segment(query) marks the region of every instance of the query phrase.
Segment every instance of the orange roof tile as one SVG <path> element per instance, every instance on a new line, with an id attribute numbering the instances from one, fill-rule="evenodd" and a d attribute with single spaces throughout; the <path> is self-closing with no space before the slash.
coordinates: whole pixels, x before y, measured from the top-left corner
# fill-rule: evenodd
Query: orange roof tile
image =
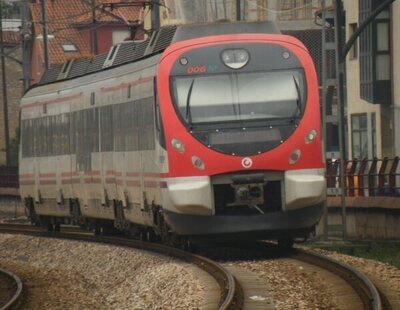
<path id="1" fill-rule="evenodd" d="M 48 34 L 54 35 L 54 39 L 48 41 L 50 63 L 62 63 L 71 58 L 88 57 L 92 57 L 90 46 L 85 41 L 83 36 L 85 31 L 90 31 L 89 25 L 92 23 L 92 13 L 91 0 L 45 0 L 48 24 Z M 140 7 L 120 7 L 108 13 L 101 10 L 96 10 L 96 22 L 100 26 L 106 23 L 128 24 L 138 20 L 139 17 Z M 34 35 L 37 36 L 43 33 L 42 24 L 41 1 L 37 0 L 29 5 L 32 17 L 34 31 Z M 78 51 L 65 53 L 62 48 L 63 43 L 73 43 L 77 47 Z M 115 2 L 120 2 L 117 0 L 97 0 L 97 4 Z"/>
<path id="2" fill-rule="evenodd" d="M 21 36 L 19 32 L 9 31 L 3 31 L 3 42 L 6 44 L 19 44 L 21 41 Z"/>

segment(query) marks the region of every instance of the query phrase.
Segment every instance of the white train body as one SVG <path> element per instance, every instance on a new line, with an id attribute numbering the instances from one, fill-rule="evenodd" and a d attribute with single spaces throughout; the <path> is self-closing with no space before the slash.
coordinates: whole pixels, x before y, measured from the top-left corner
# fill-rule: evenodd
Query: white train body
<path id="1" fill-rule="evenodd" d="M 165 238 L 172 236 L 247 235 L 254 234 L 255 238 L 291 239 L 311 233 L 321 215 L 325 189 L 324 169 L 321 148 L 318 87 L 316 74 L 310 55 L 297 39 L 279 34 L 273 24 L 267 22 L 171 27 L 163 28 L 153 34 L 149 40 L 140 43 L 126 42 L 112 48 L 108 55 L 98 56 L 92 60 L 75 60 L 47 71 L 40 84 L 31 88 L 21 102 L 20 194 L 25 201 L 31 221 L 50 226 L 62 223 L 72 223 L 94 228 L 116 228 L 136 234 L 149 233 Z"/>
<path id="2" fill-rule="evenodd" d="M 69 201 L 63 198 L 77 198 L 81 205 L 81 213 L 83 217 L 115 220 L 115 215 L 112 200 L 122 201 L 126 219 L 142 225 L 151 225 L 152 221 L 145 209 L 144 201 L 161 206 L 161 190 L 163 182 L 162 175 L 168 171 L 166 151 L 156 143 L 154 124 L 154 86 L 157 60 L 160 56 L 155 56 L 144 61 L 123 66 L 103 72 L 85 76 L 78 79 L 67 80 L 31 89 L 23 99 L 21 105 L 22 131 L 30 129 L 53 131 L 53 147 L 61 150 L 49 150 L 42 156 L 33 147 L 27 152 L 34 152 L 35 158 L 21 156 L 20 169 L 20 191 L 22 197 L 33 197 L 35 204 L 35 210 L 38 215 L 65 217 L 71 217 Z M 111 125 L 116 122 L 121 122 L 121 130 L 130 130 L 135 137 L 127 133 L 120 135 L 121 139 L 125 137 L 128 141 L 114 141 L 121 144 L 129 143 L 129 149 L 142 149 L 116 152 L 99 150 L 108 150 L 101 143 L 108 143 L 104 137 L 96 140 L 96 145 L 90 145 L 92 137 L 88 136 L 91 132 L 86 126 L 101 126 L 101 132 L 119 130 Z M 148 126 L 153 135 L 141 135 L 142 130 L 133 130 L 122 127 L 121 117 L 133 115 L 122 113 L 133 108 L 135 103 L 140 103 L 135 107 L 143 107 L 140 121 L 134 120 L 137 126 Z M 54 123 L 61 124 L 66 117 L 70 117 L 71 128 L 63 128 L 59 125 L 51 127 Z M 61 154 L 63 148 L 70 148 L 73 144 L 76 149 L 74 154 Z M 110 108 L 117 112 L 120 108 L 120 113 L 110 120 L 107 114 Z M 71 139 L 67 134 L 63 129 L 70 130 Z M 145 151 L 147 145 L 153 145 L 152 149 Z M 23 134 L 23 139 L 30 139 L 29 135 Z"/>

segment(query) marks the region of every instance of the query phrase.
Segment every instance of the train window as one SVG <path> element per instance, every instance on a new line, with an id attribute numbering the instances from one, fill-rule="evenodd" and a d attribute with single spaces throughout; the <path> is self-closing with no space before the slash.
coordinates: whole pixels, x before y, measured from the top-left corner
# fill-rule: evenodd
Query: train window
<path id="1" fill-rule="evenodd" d="M 45 127 L 44 125 L 45 134 L 48 138 L 49 142 L 47 148 L 48 146 L 47 152 L 45 151 L 41 154 L 44 156 L 50 156 L 57 155 L 57 143 L 56 126 L 56 121 L 55 116 L 51 116 L 46 118 L 47 121 Z"/>
<path id="2" fill-rule="evenodd" d="M 105 152 L 112 151 L 113 151 L 114 146 L 113 125 L 113 121 L 112 106 L 105 106 L 100 109 L 100 125 L 101 147 L 101 151 Z"/>
<path id="3" fill-rule="evenodd" d="M 113 105 L 113 115 L 114 135 L 114 150 L 117 151 L 124 151 L 125 149 L 125 143 L 123 126 L 122 121 L 122 106 L 123 105 L 119 104 L 117 105 Z"/>
<path id="4" fill-rule="evenodd" d="M 76 151 L 76 144 L 75 131 L 76 113 L 77 112 L 72 112 L 70 115 L 70 120 L 69 135 L 70 153 L 70 154 L 74 154 Z"/>
<path id="5" fill-rule="evenodd" d="M 278 119 L 286 119 L 300 117 L 304 108 L 306 89 L 303 72 L 299 70 L 291 71 L 253 72 L 233 73 L 207 76 L 185 77 L 177 77 L 172 79 L 172 84 L 175 103 L 183 119 L 190 123 L 208 123 L 228 121 L 242 121 Z M 208 100 L 203 100 L 206 94 Z M 226 90 L 221 93 L 221 89 Z"/>
<path id="6" fill-rule="evenodd" d="M 95 94 L 96 93 L 92 92 L 90 98 L 90 105 L 95 105 Z"/>
<path id="7" fill-rule="evenodd" d="M 23 120 L 21 126 L 21 137 L 22 157 L 24 158 L 33 156 L 32 155 L 31 149 L 32 141 L 31 143 L 32 137 L 32 131 L 30 127 L 30 120 Z"/>
<path id="8" fill-rule="evenodd" d="M 159 100 L 157 94 L 156 88 L 155 86 L 154 95 L 154 100 L 155 120 L 155 124 L 157 132 L 157 138 L 161 147 L 165 149 L 166 149 L 165 138 L 164 134 L 162 121 L 161 117 L 161 113 L 159 104 Z"/>
<path id="9" fill-rule="evenodd" d="M 127 98 L 130 99 L 132 94 L 131 95 L 132 90 L 132 86 L 130 83 L 127 88 Z"/>
<path id="10" fill-rule="evenodd" d="M 153 108 L 152 97 L 139 100 L 135 103 L 137 107 L 137 111 L 138 119 L 136 130 L 138 133 L 138 143 L 139 141 L 138 150 L 151 150 L 155 148 L 154 139 L 154 125 Z"/>
<path id="11" fill-rule="evenodd" d="M 125 142 L 126 150 L 129 151 L 134 151 L 135 149 L 135 142 L 137 135 L 137 134 L 134 127 L 135 127 L 134 118 L 134 102 L 129 102 L 126 106 L 124 125 L 125 129 Z"/>

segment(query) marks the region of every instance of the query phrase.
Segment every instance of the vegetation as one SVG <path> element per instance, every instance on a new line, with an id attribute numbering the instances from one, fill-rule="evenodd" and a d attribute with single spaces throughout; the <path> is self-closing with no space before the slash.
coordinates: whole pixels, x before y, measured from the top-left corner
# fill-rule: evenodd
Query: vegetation
<path id="1" fill-rule="evenodd" d="M 388 263 L 400 269 L 400 243 L 371 243 L 365 246 L 343 247 L 339 247 L 332 249 L 340 253 L 346 254 L 358 257 L 375 260 L 383 262 Z"/>

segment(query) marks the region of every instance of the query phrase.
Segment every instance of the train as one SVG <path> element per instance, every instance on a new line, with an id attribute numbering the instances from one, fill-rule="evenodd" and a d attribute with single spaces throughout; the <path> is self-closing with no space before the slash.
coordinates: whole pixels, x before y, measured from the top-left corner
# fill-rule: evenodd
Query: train
<path id="1" fill-rule="evenodd" d="M 326 188 L 320 117 L 318 82 L 313 61 L 304 45 L 296 38 L 281 34 L 273 22 L 222 22 L 214 24 L 166 26 L 154 31 L 148 39 L 140 41 L 126 41 L 111 47 L 108 53 L 91 58 L 73 59 L 47 70 L 39 83 L 28 90 L 21 100 L 21 135 L 19 177 L 21 195 L 32 223 L 44 225 L 50 230 L 59 230 L 61 224 L 75 224 L 101 233 L 116 230 L 151 241 L 160 240 L 167 243 L 187 245 L 199 240 L 242 240 L 273 239 L 284 245 L 292 244 L 293 239 L 307 237 L 312 233 L 322 214 Z"/>

